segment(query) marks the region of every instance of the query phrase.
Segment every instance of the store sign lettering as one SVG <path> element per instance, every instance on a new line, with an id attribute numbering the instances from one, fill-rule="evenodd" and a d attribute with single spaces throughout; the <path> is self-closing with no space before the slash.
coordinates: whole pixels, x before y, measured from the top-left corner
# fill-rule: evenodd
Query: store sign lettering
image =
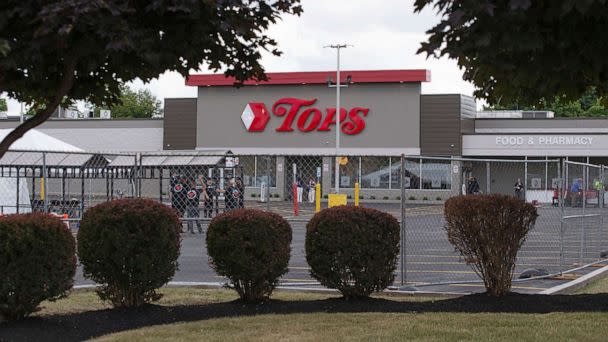
<path id="1" fill-rule="evenodd" d="M 572 145 L 585 146 L 592 145 L 594 137 L 584 136 L 525 136 L 497 136 L 495 143 L 499 146 L 511 146 L 534 145 L 540 146 L 557 145 Z"/>
<path id="2" fill-rule="evenodd" d="M 336 108 L 327 108 L 323 110 L 313 107 L 318 99 L 306 100 L 295 98 L 283 98 L 276 101 L 272 107 L 272 114 L 283 119 L 281 123 L 275 130 L 278 132 L 292 132 L 296 129 L 302 132 L 321 131 L 319 132 L 330 131 L 332 126 L 336 125 Z M 250 132 L 260 132 L 264 131 L 271 117 L 264 103 L 248 103 L 241 116 L 245 128 Z M 349 135 L 355 135 L 364 130 L 366 124 L 364 119 L 369 112 L 369 108 L 359 107 L 355 107 L 347 111 L 345 108 L 340 108 L 340 128 L 343 133 Z"/>

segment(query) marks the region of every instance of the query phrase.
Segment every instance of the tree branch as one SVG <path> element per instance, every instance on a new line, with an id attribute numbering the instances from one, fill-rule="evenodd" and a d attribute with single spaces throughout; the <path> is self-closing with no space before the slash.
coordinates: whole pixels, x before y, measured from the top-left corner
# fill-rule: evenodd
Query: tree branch
<path id="1" fill-rule="evenodd" d="M 38 112 L 32 117 L 19 125 L 4 138 L 0 144 L 0 157 L 1 159 L 14 142 L 22 137 L 26 132 L 40 125 L 50 118 L 54 111 L 61 103 L 64 97 L 71 89 L 74 83 L 75 60 L 71 59 L 67 61 L 64 73 L 64 76 L 53 98 L 46 104 L 45 108 Z"/>

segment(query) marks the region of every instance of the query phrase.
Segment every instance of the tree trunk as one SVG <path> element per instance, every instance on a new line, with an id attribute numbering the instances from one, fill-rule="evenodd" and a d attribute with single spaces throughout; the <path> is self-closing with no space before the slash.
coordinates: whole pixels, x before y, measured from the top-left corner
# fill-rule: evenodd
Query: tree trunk
<path id="1" fill-rule="evenodd" d="M 55 93 L 45 104 L 45 108 L 39 111 L 31 118 L 22 123 L 7 135 L 0 143 L 0 158 L 2 158 L 12 144 L 23 136 L 27 132 L 45 122 L 52 114 L 61 103 L 74 84 L 75 61 L 72 60 L 67 62 L 63 78 Z"/>

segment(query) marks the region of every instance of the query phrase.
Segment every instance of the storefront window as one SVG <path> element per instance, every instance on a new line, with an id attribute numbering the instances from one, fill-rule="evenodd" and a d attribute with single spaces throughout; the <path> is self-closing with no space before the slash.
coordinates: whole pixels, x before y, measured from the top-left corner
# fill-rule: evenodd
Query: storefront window
<path id="1" fill-rule="evenodd" d="M 420 159 L 406 159 L 404 163 L 405 164 L 404 183 L 405 181 L 404 187 L 407 189 L 420 189 Z"/>
<path id="2" fill-rule="evenodd" d="M 339 166 L 340 176 L 340 188 L 354 188 L 354 184 L 359 181 L 359 167 L 360 157 L 349 156 L 351 157 L 343 157 L 345 164 Z M 332 183 L 335 187 L 335 161 L 332 157 Z"/>
<path id="3" fill-rule="evenodd" d="M 272 156 L 256 156 L 256 169 L 255 186 L 261 186 L 262 183 L 266 183 L 270 187 L 276 187 L 276 157 Z"/>
<path id="4" fill-rule="evenodd" d="M 255 162 L 256 156 L 239 156 L 239 164 L 242 168 L 243 176 L 243 182 L 244 186 L 249 187 L 256 186 L 255 169 Z"/>
<path id="5" fill-rule="evenodd" d="M 422 189 L 451 189 L 451 160 L 422 160 Z"/>
<path id="6" fill-rule="evenodd" d="M 394 189 L 400 189 L 400 185 L 401 183 L 400 179 L 401 175 L 401 158 L 399 157 L 392 157 L 391 160 L 391 188 Z"/>
<path id="7" fill-rule="evenodd" d="M 539 160 L 544 160 L 544 158 L 528 158 L 527 169 L 527 190 L 544 190 L 545 186 L 545 170 L 546 164 L 543 162 L 539 162 Z M 514 183 L 514 180 L 511 181 Z"/>
<path id="8" fill-rule="evenodd" d="M 384 189 L 389 189 L 389 181 L 391 176 L 390 161 L 390 157 L 361 157 L 361 188 Z"/>

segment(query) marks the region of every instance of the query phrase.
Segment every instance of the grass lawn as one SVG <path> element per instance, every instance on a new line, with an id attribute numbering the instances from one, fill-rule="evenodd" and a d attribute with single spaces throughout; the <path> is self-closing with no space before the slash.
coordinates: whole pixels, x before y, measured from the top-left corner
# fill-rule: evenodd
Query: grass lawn
<path id="1" fill-rule="evenodd" d="M 313 314 L 263 315 L 248 317 L 227 318 L 146 328 L 113 334 L 97 339 L 97 341 L 190 341 L 194 340 L 215 341 L 267 341 L 271 340 L 294 341 L 375 341 L 379 340 L 390 341 L 414 340 L 433 341 L 468 341 L 472 340 L 487 341 L 534 341 L 545 340 L 606 341 L 608 314 L 579 313 L 575 314 L 554 313 L 541 315 L 529 314 L 505 314 L 429 313 L 420 314 L 384 313 L 315 313 Z"/>
<path id="2" fill-rule="evenodd" d="M 190 341 L 194 340 L 217 341 L 264 341 L 271 340 L 294 341 L 368 341 L 385 340 L 460 341 L 465 340 L 494 341 L 531 341 L 548 340 L 605 341 L 608 334 L 608 294 L 582 294 L 555 296 L 516 295 L 499 300 L 482 295 L 460 297 L 376 296 L 373 300 L 360 302 L 345 302 L 333 294 L 280 291 L 274 294 L 271 302 L 253 306 L 234 301 L 238 297 L 230 290 L 192 288 L 164 288 L 161 302 L 134 311 L 116 310 L 101 302 L 92 290 L 76 290 L 69 297 L 53 303 L 44 302 L 41 311 L 25 321 L 0 323 L 0 340 L 79 340 L 94 338 L 98 341 Z M 586 293 L 608 288 L 608 278 L 586 288 Z"/>
<path id="3" fill-rule="evenodd" d="M 608 293 L 608 275 L 605 275 L 601 278 L 597 279 L 588 285 L 583 288 L 579 289 L 576 293 L 581 294 L 589 294 Z"/>

